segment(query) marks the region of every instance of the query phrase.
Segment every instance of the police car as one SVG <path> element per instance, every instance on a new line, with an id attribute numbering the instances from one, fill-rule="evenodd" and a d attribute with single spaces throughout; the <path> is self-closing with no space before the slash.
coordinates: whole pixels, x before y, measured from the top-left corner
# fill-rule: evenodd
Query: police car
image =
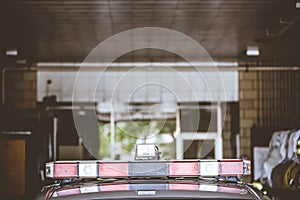
<path id="1" fill-rule="evenodd" d="M 154 145 L 144 144 L 146 145 L 137 145 L 136 149 L 135 160 L 127 162 L 121 161 L 63 161 L 51 162 L 46 164 L 46 176 L 55 180 L 53 184 L 43 188 L 41 192 L 36 198 L 38 200 L 62 200 L 84 199 L 88 200 L 105 199 L 269 199 L 268 197 L 248 184 L 242 182 L 241 177 L 245 175 L 250 175 L 250 162 L 238 159 L 214 160 L 167 160 L 163 161 L 159 160 L 159 153 L 158 148 Z"/>

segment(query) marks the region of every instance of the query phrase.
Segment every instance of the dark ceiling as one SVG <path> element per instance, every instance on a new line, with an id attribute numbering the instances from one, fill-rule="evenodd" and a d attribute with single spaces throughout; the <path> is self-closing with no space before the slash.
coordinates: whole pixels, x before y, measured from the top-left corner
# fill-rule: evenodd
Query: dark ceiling
<path id="1" fill-rule="evenodd" d="M 92 49 L 102 41 L 114 34 L 133 28 L 150 26 L 170 28 L 184 33 L 193 38 L 206 48 L 208 52 L 214 59 L 223 60 L 252 60 L 244 55 L 247 45 L 258 45 L 261 51 L 261 55 L 257 60 L 291 63 L 299 63 L 300 41 L 300 25 L 298 21 L 300 9 L 296 9 L 296 0 L 155 0 L 35 0 L 2 0 L 0 4 L 0 22 L 1 26 L 0 37 L 0 49 L 3 56 L 6 49 L 17 48 L 19 52 L 18 58 L 34 61 L 78 62 L 82 61 Z M 147 53 L 142 56 L 148 57 Z"/>

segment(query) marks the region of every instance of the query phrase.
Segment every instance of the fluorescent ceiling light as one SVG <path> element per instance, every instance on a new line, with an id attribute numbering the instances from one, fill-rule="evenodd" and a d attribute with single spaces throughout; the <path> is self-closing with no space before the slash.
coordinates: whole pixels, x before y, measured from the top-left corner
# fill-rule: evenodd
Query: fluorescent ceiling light
<path id="1" fill-rule="evenodd" d="M 249 56 L 259 56 L 260 54 L 259 48 L 256 46 L 248 46 L 247 48 L 246 55 Z"/>
<path id="2" fill-rule="evenodd" d="M 17 56 L 18 55 L 18 51 L 15 49 L 10 49 L 12 50 L 7 50 L 6 53 L 7 56 Z"/>

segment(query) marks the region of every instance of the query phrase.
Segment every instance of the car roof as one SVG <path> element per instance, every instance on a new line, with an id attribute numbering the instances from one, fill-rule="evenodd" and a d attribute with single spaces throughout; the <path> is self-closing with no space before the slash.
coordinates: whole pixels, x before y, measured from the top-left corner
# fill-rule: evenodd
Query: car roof
<path id="1" fill-rule="evenodd" d="M 54 185 L 47 187 L 41 195 L 45 199 L 58 200 L 62 199 L 66 200 L 73 199 L 141 199 L 145 198 L 158 199 L 200 199 L 257 199 L 257 194 L 248 186 L 242 183 L 225 181 L 218 181 L 211 179 L 204 180 L 194 179 L 133 179 L 111 180 L 84 180 L 72 181 Z"/>

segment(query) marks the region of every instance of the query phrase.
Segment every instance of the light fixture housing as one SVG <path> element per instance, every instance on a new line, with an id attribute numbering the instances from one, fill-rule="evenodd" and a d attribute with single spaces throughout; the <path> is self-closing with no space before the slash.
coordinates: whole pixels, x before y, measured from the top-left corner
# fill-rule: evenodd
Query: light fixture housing
<path id="1" fill-rule="evenodd" d="M 246 55 L 249 56 L 259 56 L 260 54 L 259 48 L 256 46 L 248 46 L 246 51 Z"/>
<path id="2" fill-rule="evenodd" d="M 159 151 L 156 145 L 152 144 L 138 144 L 137 146 L 136 144 L 135 160 L 158 160 L 159 158 Z"/>
<path id="3" fill-rule="evenodd" d="M 5 51 L 7 52 L 5 54 L 8 56 L 17 56 L 18 54 L 18 53 L 17 49 L 10 49 Z"/>

